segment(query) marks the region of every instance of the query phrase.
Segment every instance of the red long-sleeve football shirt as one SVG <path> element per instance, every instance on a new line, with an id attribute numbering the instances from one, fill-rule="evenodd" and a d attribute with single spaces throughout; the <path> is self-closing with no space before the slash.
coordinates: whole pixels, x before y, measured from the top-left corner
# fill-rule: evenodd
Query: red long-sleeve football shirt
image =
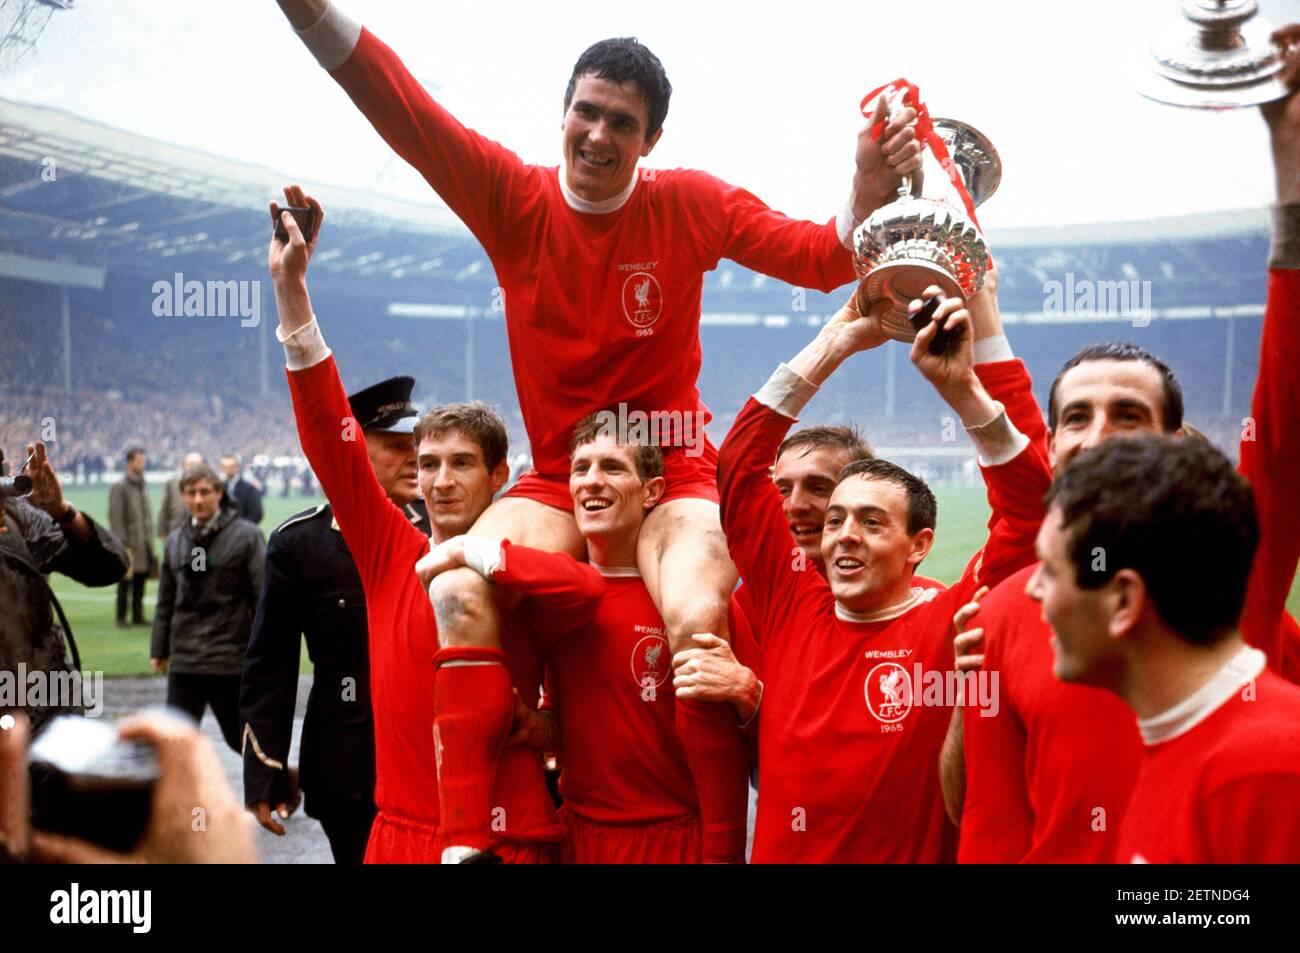
<path id="1" fill-rule="evenodd" d="M 300 441 L 326 495 L 361 576 L 367 607 L 376 754 L 376 803 L 380 810 L 367 855 L 368 862 L 440 862 L 437 840 L 429 833 L 439 822 L 436 757 L 433 735 L 434 656 L 438 648 L 436 620 L 428 597 L 413 567 L 430 544 L 387 497 L 376 479 L 332 356 L 306 369 L 287 372 Z M 499 843 L 555 842 L 560 835 L 537 753 L 515 745 L 502 753 L 493 802 L 504 809 L 504 829 L 493 832 Z M 537 640 L 520 615 L 511 615 L 503 625 L 502 638 L 513 682 L 526 704 L 536 706 L 543 673 Z M 563 573 L 553 566 L 544 579 L 527 587 L 533 603 L 549 601 L 554 617 L 561 619 L 594 598 L 591 581 L 583 572 Z"/>
<path id="2" fill-rule="evenodd" d="M 981 584 L 995 583 L 1029 561 L 1049 476 L 1039 448 L 1030 443 L 1009 463 L 983 469 L 994 513 L 993 527 L 981 566 L 973 562 L 959 583 L 948 591 L 920 590 L 917 602 L 905 614 L 883 621 L 852 621 L 837 605 L 826 580 L 816 572 L 793 568 L 780 496 L 767 473 L 776 449 L 794 421 L 750 398 L 721 448 L 719 473 L 723 522 L 731 553 L 765 624 L 754 632 L 761 639 L 765 688 L 759 731 L 759 793 L 753 862 L 938 862 L 943 854 L 945 818 L 937 775 L 937 759 L 951 713 L 941 697 L 930 697 L 930 683 L 952 668 L 951 616 Z"/>
<path id="3" fill-rule="evenodd" d="M 685 169 L 641 171 L 628 201 L 615 211 L 595 214 L 574 210 L 561 188 L 562 169 L 525 164 L 515 153 L 463 126 L 430 96 L 390 49 L 364 28 L 347 61 L 330 73 L 389 145 L 419 172 L 484 245 L 504 291 L 506 323 L 518 396 L 536 468 L 542 475 L 567 476 L 571 427 L 588 412 L 618 408 L 707 414 L 696 385 L 701 363 L 699 328 L 703 274 L 725 257 L 792 284 L 828 291 L 855 280 L 850 254 L 840 243 L 834 219 L 823 225 L 791 219 L 767 207 L 755 196 L 702 172 Z"/>
<path id="4" fill-rule="evenodd" d="M 985 670 L 1000 670 L 1004 704 L 997 718 L 983 718 L 971 710 L 963 713 L 966 790 L 959 855 L 960 862 L 1108 862 L 1116 859 L 1118 830 L 1137 775 L 1143 747 L 1130 708 L 1107 691 L 1060 683 L 1052 673 L 1054 660 L 1040 606 L 1023 592 L 1032 567 L 987 595 L 973 624 L 985 628 Z M 1300 270 L 1273 268 L 1270 273 L 1259 369 L 1250 419 L 1245 422 L 1239 468 L 1254 490 L 1261 532 L 1241 626 L 1246 642 L 1265 651 L 1271 668 L 1295 682 L 1300 676 L 1300 643 L 1294 619 L 1283 608 L 1300 556 L 1300 501 L 1290 485 L 1300 470 L 1300 449 L 1293 435 L 1300 433 L 1300 378 L 1292 372 L 1300 355 Z"/>
<path id="5" fill-rule="evenodd" d="M 1300 688 L 1267 670 L 1257 650 L 1246 649 L 1232 660 L 1206 688 L 1172 712 L 1159 717 L 1159 729 L 1144 721 L 1143 733 L 1149 735 L 1132 799 L 1122 823 L 1118 859 L 1127 863 L 1300 863 Z"/>

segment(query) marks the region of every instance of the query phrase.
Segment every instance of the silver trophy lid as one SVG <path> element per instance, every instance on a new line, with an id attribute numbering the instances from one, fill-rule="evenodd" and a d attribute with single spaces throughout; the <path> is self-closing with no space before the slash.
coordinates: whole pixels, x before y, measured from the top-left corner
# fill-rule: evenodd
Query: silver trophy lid
<path id="1" fill-rule="evenodd" d="M 1283 62 L 1279 49 L 1269 40 L 1274 27 L 1258 14 L 1257 0 L 1182 0 L 1182 18 L 1152 39 L 1140 61 L 1126 78 L 1130 86 L 1144 96 L 1162 103 L 1189 108 L 1224 109 L 1259 105 L 1285 97 L 1290 91 L 1281 80 Z"/>
<path id="2" fill-rule="evenodd" d="M 932 123 L 933 128 L 943 141 L 955 166 L 959 172 L 974 205 L 978 207 L 995 193 L 1000 183 L 1002 170 L 999 154 L 988 138 L 972 126 L 956 120 L 945 118 L 933 118 Z"/>

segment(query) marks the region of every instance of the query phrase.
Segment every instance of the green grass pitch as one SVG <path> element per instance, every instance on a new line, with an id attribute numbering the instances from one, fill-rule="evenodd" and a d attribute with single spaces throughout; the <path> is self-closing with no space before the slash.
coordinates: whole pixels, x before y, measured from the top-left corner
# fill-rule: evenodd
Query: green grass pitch
<path id="1" fill-rule="evenodd" d="M 149 675 L 149 629 L 143 628 L 117 629 L 114 623 L 115 586 L 91 590 L 57 574 L 51 579 L 79 644 L 84 669 L 109 675 Z M 983 544 L 989 512 L 982 486 L 948 487 L 936 487 L 938 506 L 937 544 L 921 568 L 921 573 L 949 584 L 959 577 L 971 555 Z M 68 486 L 65 494 L 78 507 L 106 525 L 108 486 Z M 288 500 L 272 495 L 265 498 L 264 532 L 268 533 L 292 514 L 324 500 L 296 496 Z M 1287 600 L 1291 613 L 1300 615 L 1300 576 Z M 156 584 L 151 582 L 146 589 L 146 615 L 151 616 Z M 150 498 L 155 509 L 161 500 L 161 488 L 150 486 Z M 311 671 L 305 648 L 302 654 L 302 671 Z"/>

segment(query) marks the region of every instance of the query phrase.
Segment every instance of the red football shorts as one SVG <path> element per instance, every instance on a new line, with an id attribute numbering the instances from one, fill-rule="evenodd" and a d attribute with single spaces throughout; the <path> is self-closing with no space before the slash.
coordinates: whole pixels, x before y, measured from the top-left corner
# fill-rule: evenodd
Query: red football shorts
<path id="1" fill-rule="evenodd" d="M 561 809 L 560 814 L 566 828 L 566 835 L 560 846 L 561 864 L 700 864 L 702 858 L 700 820 L 696 814 L 657 823 L 621 825 L 598 824 L 584 819 L 568 810 Z"/>
<path id="2" fill-rule="evenodd" d="M 436 825 L 431 824 L 380 810 L 372 828 L 364 859 L 365 864 L 439 864 L 441 858 Z M 490 848 L 507 864 L 551 864 L 556 862 L 559 844 L 551 842 L 496 842 Z"/>
<path id="3" fill-rule="evenodd" d="M 682 448 L 671 449 L 664 454 L 666 487 L 661 503 L 677 499 L 701 499 L 716 503 L 720 502 L 717 487 L 717 450 L 706 437 L 702 454 L 691 456 Z M 568 476 L 543 475 L 531 469 L 522 476 L 504 496 L 526 498 L 566 512 L 573 512 L 573 504 L 569 489 Z"/>

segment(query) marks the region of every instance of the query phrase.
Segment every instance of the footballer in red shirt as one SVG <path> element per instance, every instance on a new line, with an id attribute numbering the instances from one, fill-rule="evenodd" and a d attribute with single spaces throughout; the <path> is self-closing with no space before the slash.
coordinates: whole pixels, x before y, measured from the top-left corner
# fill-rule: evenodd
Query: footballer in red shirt
<path id="1" fill-rule="evenodd" d="M 638 162 L 652 152 L 661 137 L 672 88 L 657 57 L 633 39 L 605 40 L 590 47 L 576 63 L 564 97 L 562 166 L 530 165 L 497 143 L 463 126 L 431 97 L 388 47 L 325 0 L 279 0 L 299 36 L 391 147 L 420 172 L 487 250 L 501 285 L 516 386 L 536 468 L 476 522 L 474 534 L 580 557 L 583 549 L 567 488 L 569 436 L 576 421 L 592 412 L 614 409 L 621 425 L 636 426 L 636 415 L 657 414 L 656 441 L 666 449 L 664 497 L 643 526 L 637 561 L 675 651 L 691 646 L 695 632 L 726 636 L 729 599 L 736 580 L 719 523 L 715 477 L 716 453 L 702 431 L 709 418 L 696 384 L 702 358 L 698 330 L 703 275 L 725 257 L 787 282 L 828 291 L 854 280 L 849 244 L 854 226 L 895 195 L 902 176 L 921 166 L 910 107 L 890 120 L 881 137 L 859 132 L 855 179 L 844 211 L 822 224 L 789 219 L 744 191 L 702 172 L 676 168 L 638 176 Z M 510 727 L 511 700 L 500 638 L 503 610 L 487 582 L 470 570 L 457 569 L 435 578 L 433 597 L 444 647 L 476 649 L 475 671 L 446 655 L 437 672 L 436 721 L 478 718 L 484 727 L 465 748 L 457 734 L 443 732 L 440 776 L 458 792 L 441 800 L 449 860 L 483 847 L 488 835 L 487 784 L 467 779 L 486 777 Z M 744 848 L 744 753 L 733 736 L 730 712 L 715 704 L 690 701 L 678 707 L 678 728 L 701 795 L 707 857 L 733 861 Z M 884 98 L 871 122 L 884 123 Z"/>
<path id="2" fill-rule="evenodd" d="M 974 614 L 978 627 L 958 637 L 960 656 L 970 644 L 973 662 L 1000 672 L 1004 703 L 996 719 L 966 711 L 963 732 L 949 738 L 941 765 L 949 811 L 961 824 L 961 862 L 1102 862 L 1114 859 L 1121 818 L 1136 778 L 1143 745 L 1126 706 L 1110 693 L 1082 685 L 1063 684 L 1052 675 L 1053 660 L 1039 606 L 1023 591 L 1033 570 L 1027 570 L 984 597 Z M 1296 621 L 1283 608 L 1300 556 L 1300 542 L 1291 528 L 1300 523 L 1300 501 L 1289 487 L 1300 470 L 1300 450 L 1289 436 L 1300 430 L 1300 381 L 1292 371 L 1300 357 L 1300 156 L 1280 146 L 1299 124 L 1280 106 L 1266 111 L 1275 144 L 1280 203 L 1274 214 L 1268 292 L 1255 393 L 1240 447 L 1240 472 L 1251 481 L 1261 519 L 1261 538 L 1240 626 L 1246 642 L 1266 652 L 1270 668 L 1295 682 L 1300 678 Z M 1182 394 L 1174 373 L 1154 356 L 1132 345 L 1115 343 L 1085 348 L 1064 367 L 1052 387 L 1048 410 L 1053 466 L 1058 472 L 1079 453 L 1113 437 L 1149 433 L 1182 434 Z"/>
<path id="3" fill-rule="evenodd" d="M 1204 441 L 1152 436 L 1110 441 L 1078 456 L 1054 482 L 1037 546 L 1042 562 L 1028 585 L 1051 628 L 1057 678 L 1112 691 L 1136 712 L 1144 748 L 1134 791 L 1120 827 L 1118 861 L 1141 863 L 1297 863 L 1300 853 L 1300 688 L 1266 670 L 1264 653 L 1245 644 L 1238 627 L 1260 532 L 1251 488 L 1226 457 Z"/>
<path id="4" fill-rule="evenodd" d="M 290 240 L 273 239 L 269 254 L 280 322 L 277 335 L 284 345 L 299 438 L 333 508 L 366 593 L 376 754 L 376 816 L 365 858 L 367 862 L 428 863 L 440 860 L 438 758 L 433 730 L 433 664 L 439 650 L 436 625 L 425 587 L 412 569 L 431 544 L 387 497 L 373 471 L 333 359 L 316 323 L 306 285 L 306 267 L 322 230 L 307 244 L 292 217 L 282 212 Z M 416 426 L 418 482 L 430 515 L 435 545 L 464 534 L 508 476 L 505 428 L 498 415 L 481 405 L 454 405 L 432 410 Z M 490 845 L 498 858 L 512 862 L 546 862 L 552 858 L 561 835 L 537 752 L 516 744 L 507 748 L 486 781 L 496 823 Z M 574 561 L 558 554 L 537 554 L 557 564 L 531 578 L 528 593 L 531 605 L 545 605 L 561 620 L 600 598 L 588 574 L 563 570 Z M 545 639 L 564 635 L 562 627 L 551 624 L 540 636 L 526 628 L 527 615 L 516 614 L 502 633 L 510 649 L 508 678 L 524 704 L 537 705 Z M 319 204 L 294 185 L 284 191 L 290 205 L 315 207 L 324 222 Z M 473 732 L 473 723 L 452 727 Z"/>
<path id="5" fill-rule="evenodd" d="M 696 788 L 675 730 L 671 655 L 663 623 L 637 570 L 636 551 L 639 529 L 664 492 L 663 456 L 658 447 L 618 441 L 592 414 L 575 429 L 570 484 L 578 524 L 586 541 L 588 564 L 573 563 L 604 580 L 604 597 L 577 629 L 549 650 L 546 662 L 546 711 L 531 716 L 540 727 L 525 730 L 544 739 L 540 747 L 562 749 L 560 786 L 566 835 L 560 856 L 568 863 L 699 863 L 702 858 L 702 836 Z M 529 550 L 511 546 L 489 579 L 507 591 L 513 591 L 512 556 Z"/>
<path id="6" fill-rule="evenodd" d="M 911 358 L 963 421 L 979 447 L 994 513 L 988 545 L 955 587 L 945 592 L 913 586 L 915 571 L 934 541 L 934 498 L 923 482 L 887 461 L 862 460 L 845 469 L 831 497 L 822 542 L 828 578 L 791 563 L 780 496 L 767 471 L 796 414 L 820 385 L 851 353 L 885 343 L 876 320 L 849 303 L 790 364 L 782 366 L 745 406 L 722 447 L 719 474 L 724 523 L 734 558 L 760 610 L 765 687 L 759 726 L 759 795 L 753 858 L 755 862 L 938 862 L 943 856 L 945 824 L 935 764 L 953 703 L 952 649 L 948 634 L 950 615 L 980 584 L 997 582 L 1030 561 L 1049 476 L 1041 450 L 1011 424 L 1006 409 L 991 400 L 974 371 L 969 315 L 955 299 L 943 303 L 936 314 L 963 334 L 942 356 L 929 355 L 934 325 L 918 334 Z"/>

